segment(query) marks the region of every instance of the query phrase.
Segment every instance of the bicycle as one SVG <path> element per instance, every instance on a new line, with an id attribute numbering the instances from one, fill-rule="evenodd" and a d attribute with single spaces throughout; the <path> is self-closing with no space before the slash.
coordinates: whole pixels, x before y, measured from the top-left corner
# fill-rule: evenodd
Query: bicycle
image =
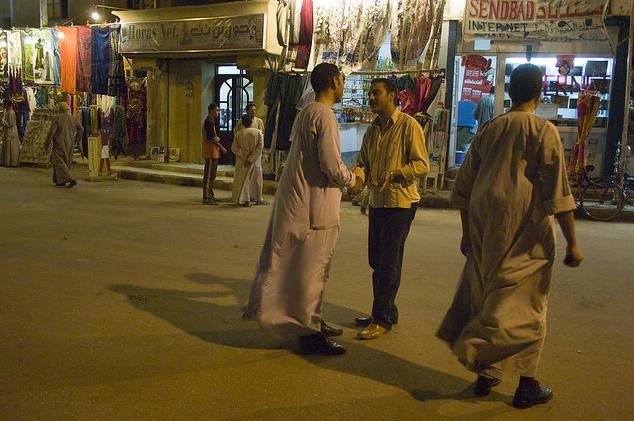
<path id="1" fill-rule="evenodd" d="M 627 171 L 624 175 L 624 182 L 623 187 L 619 184 L 618 176 L 604 177 L 590 177 L 590 173 L 594 170 L 594 165 L 588 165 L 583 178 L 578 189 L 578 207 L 588 218 L 598 221 L 609 221 L 614 219 L 620 215 L 625 205 L 630 203 L 630 192 L 634 178 L 628 177 Z M 617 170 L 614 174 L 618 174 Z"/>

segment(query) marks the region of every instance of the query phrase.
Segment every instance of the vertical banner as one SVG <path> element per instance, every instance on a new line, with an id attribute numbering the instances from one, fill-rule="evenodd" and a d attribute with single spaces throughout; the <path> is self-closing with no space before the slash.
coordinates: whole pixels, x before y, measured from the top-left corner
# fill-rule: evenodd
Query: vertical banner
<path id="1" fill-rule="evenodd" d="M 13 68 L 22 68 L 22 44 L 21 33 L 18 29 L 13 31 L 8 31 L 8 53 L 9 65 Z"/>
<path id="2" fill-rule="evenodd" d="M 22 49 L 23 53 L 22 57 L 23 69 L 23 81 L 34 81 L 34 43 L 31 30 L 23 30 L 22 33 Z"/>
<path id="3" fill-rule="evenodd" d="M 478 104 L 483 94 L 488 94 L 494 85 L 494 79 L 493 70 L 491 67 L 492 61 L 485 58 L 479 55 L 468 55 L 462 57 L 461 66 L 465 67 L 461 95 L 461 100 L 467 100 Z"/>
<path id="4" fill-rule="evenodd" d="M 8 79 L 9 74 L 8 73 L 8 68 L 9 64 L 8 57 L 8 38 L 6 32 L 0 30 L 0 80 L 4 80 Z"/>

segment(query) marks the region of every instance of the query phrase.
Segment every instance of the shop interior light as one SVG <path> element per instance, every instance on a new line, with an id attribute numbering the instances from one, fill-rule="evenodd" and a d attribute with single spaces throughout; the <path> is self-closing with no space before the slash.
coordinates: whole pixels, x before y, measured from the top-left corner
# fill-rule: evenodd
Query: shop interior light
<path id="1" fill-rule="evenodd" d="M 101 18 L 100 14 L 96 11 L 93 11 L 91 15 L 91 18 L 96 21 L 100 20 Z"/>
<path id="2" fill-rule="evenodd" d="M 59 31 L 57 31 L 56 34 L 57 38 L 60 39 L 64 39 L 65 36 L 63 32 Z"/>
<path id="3" fill-rule="evenodd" d="M 4 48 L 8 46 L 7 45 L 6 41 L 2 40 L 1 42 L 0 40 L 0 48 Z"/>

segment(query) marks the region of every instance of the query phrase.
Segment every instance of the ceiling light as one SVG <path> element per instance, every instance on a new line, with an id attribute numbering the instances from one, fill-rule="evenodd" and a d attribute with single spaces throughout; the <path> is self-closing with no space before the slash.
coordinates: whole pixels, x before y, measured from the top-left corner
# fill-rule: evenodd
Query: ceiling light
<path id="1" fill-rule="evenodd" d="M 101 17 L 97 11 L 93 11 L 91 15 L 91 18 L 96 21 L 101 19 Z"/>

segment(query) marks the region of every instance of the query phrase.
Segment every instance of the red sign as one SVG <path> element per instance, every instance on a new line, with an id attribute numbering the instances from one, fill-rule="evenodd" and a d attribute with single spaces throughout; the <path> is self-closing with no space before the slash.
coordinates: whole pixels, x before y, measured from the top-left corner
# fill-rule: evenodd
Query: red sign
<path id="1" fill-rule="evenodd" d="M 465 67 L 461 95 L 461 100 L 468 100 L 479 104 L 482 94 L 488 94 L 493 86 L 493 77 L 491 69 L 491 60 L 478 55 L 463 56 L 461 66 Z"/>

